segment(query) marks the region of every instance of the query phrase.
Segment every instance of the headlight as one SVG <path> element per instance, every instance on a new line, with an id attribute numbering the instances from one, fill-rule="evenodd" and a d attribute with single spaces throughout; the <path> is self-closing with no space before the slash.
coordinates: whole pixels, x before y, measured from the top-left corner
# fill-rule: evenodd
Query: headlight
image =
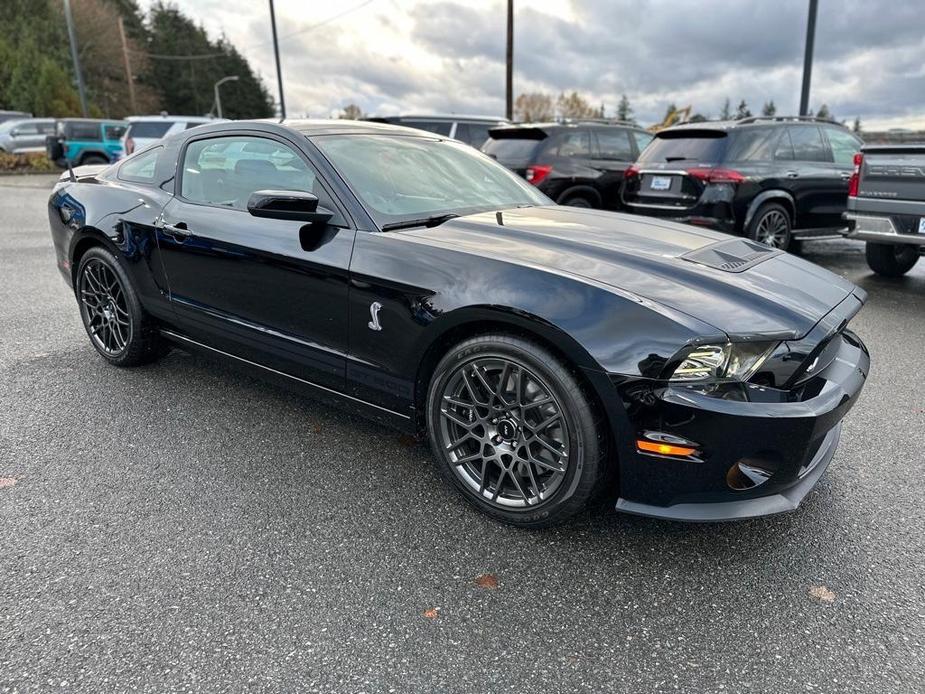
<path id="1" fill-rule="evenodd" d="M 723 345 L 704 345 L 688 348 L 681 354 L 679 359 L 673 360 L 677 364 L 668 379 L 675 382 L 697 382 L 721 380 L 747 381 L 760 367 L 780 342 L 746 342 L 744 343 L 727 343 Z"/>

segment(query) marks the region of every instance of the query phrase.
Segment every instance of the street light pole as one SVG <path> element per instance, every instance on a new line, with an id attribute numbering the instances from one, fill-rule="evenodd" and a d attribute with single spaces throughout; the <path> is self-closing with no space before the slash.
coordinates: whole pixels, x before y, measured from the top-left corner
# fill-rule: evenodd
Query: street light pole
<path id="1" fill-rule="evenodd" d="M 273 43 L 278 83 L 281 119 L 286 119 L 286 111 L 281 70 L 277 31 L 275 19 L 274 0 L 269 0 L 269 4 Z"/>
<path id="2" fill-rule="evenodd" d="M 76 34 L 69 0 L 63 0 L 65 16 L 70 46 L 71 55 L 76 76 L 81 107 L 83 117 L 87 118 L 88 112 L 87 101 L 80 63 L 78 54 Z"/>
<path id="3" fill-rule="evenodd" d="M 811 76 L 813 57 L 816 20 L 818 5 L 818 0 L 809 0 L 809 7 L 804 62 L 802 86 L 799 115 L 804 116 L 808 114 Z"/>
<path id="4" fill-rule="evenodd" d="M 214 97 L 217 116 L 219 118 L 223 118 L 219 89 L 220 85 L 229 81 L 238 81 L 240 76 L 234 75 L 224 77 L 214 83 Z"/>
<path id="5" fill-rule="evenodd" d="M 513 41 L 514 37 L 513 32 L 513 0 L 508 0 L 507 15 L 507 35 L 506 58 L 506 119 L 511 120 L 513 116 Z"/>

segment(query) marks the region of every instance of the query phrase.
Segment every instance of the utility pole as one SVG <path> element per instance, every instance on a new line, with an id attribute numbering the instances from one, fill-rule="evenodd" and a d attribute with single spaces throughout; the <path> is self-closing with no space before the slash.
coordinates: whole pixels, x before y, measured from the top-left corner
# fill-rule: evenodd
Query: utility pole
<path id="1" fill-rule="evenodd" d="M 281 70 L 277 31 L 275 19 L 274 0 L 269 0 L 269 4 L 273 41 L 274 52 L 278 83 L 281 119 L 286 119 L 286 111 Z"/>
<path id="2" fill-rule="evenodd" d="M 507 7 L 507 25 L 506 58 L 506 110 L 505 115 L 508 120 L 513 119 L 513 43 L 514 37 L 513 26 L 514 16 L 513 0 L 508 0 Z"/>
<path id="3" fill-rule="evenodd" d="M 214 83 L 214 105 L 216 110 L 217 118 L 222 118 L 223 114 L 221 104 L 219 88 L 223 83 L 230 81 L 238 81 L 240 76 L 234 75 L 224 77 Z"/>
<path id="4" fill-rule="evenodd" d="M 128 48 L 124 28 L 123 18 L 120 16 L 118 20 L 118 26 L 119 30 L 127 81 L 129 93 L 129 100 L 132 113 L 136 115 L 138 111 L 136 101 L 134 83 L 131 67 Z"/>
<path id="5" fill-rule="evenodd" d="M 808 115 L 811 77 L 814 47 L 814 42 L 816 21 L 818 5 L 818 0 L 809 0 L 809 7 L 804 62 L 802 86 L 799 115 L 803 116 Z"/>
<path id="6" fill-rule="evenodd" d="M 78 54 L 76 34 L 69 0 L 63 0 L 66 21 L 69 39 L 71 54 L 76 77 L 83 118 L 88 116 L 88 110 L 86 96 Z"/>

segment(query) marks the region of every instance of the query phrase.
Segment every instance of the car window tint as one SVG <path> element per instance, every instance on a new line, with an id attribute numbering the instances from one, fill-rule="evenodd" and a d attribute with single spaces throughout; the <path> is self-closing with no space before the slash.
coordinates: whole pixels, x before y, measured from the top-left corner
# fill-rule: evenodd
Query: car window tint
<path id="1" fill-rule="evenodd" d="M 780 128 L 743 128 L 736 131 L 731 139 L 727 152 L 726 161 L 770 161 L 773 157 L 773 150 L 780 132 Z"/>
<path id="2" fill-rule="evenodd" d="M 56 129 L 55 124 L 52 120 L 52 122 L 43 123 L 39 125 L 39 132 L 42 134 L 53 134 Z"/>
<path id="3" fill-rule="evenodd" d="M 490 126 L 482 123 L 469 123 L 465 124 L 468 129 L 468 136 L 464 141 L 477 148 L 481 148 L 489 137 L 489 131 L 490 127 L 495 127 L 494 125 Z M 458 127 L 464 126 L 461 122 Z M 457 134 L 457 139 L 461 139 Z"/>
<path id="4" fill-rule="evenodd" d="M 590 139 L 588 130 L 573 130 L 561 134 L 557 139 L 557 148 L 556 152 L 558 156 L 567 157 L 582 157 L 591 158 L 591 152 Z"/>
<path id="5" fill-rule="evenodd" d="M 638 151 L 641 152 L 651 143 L 654 138 L 652 134 L 637 131 L 633 131 L 633 136 L 636 141 Z"/>
<path id="6" fill-rule="evenodd" d="M 773 159 L 780 161 L 790 161 L 794 160 L 794 153 L 791 138 L 789 132 L 785 129 L 780 135 L 775 146 L 773 154 Z"/>
<path id="7" fill-rule="evenodd" d="M 125 160 L 120 167 L 118 173 L 118 178 L 124 180 L 142 183 L 153 183 L 157 164 L 159 156 L 163 150 L 160 146 Z"/>
<path id="8" fill-rule="evenodd" d="M 631 161 L 635 158 L 633 152 L 628 131 L 614 128 L 615 129 L 607 129 L 597 130 L 596 134 L 598 146 L 598 157 L 602 159 L 612 160 Z"/>
<path id="9" fill-rule="evenodd" d="M 658 135 L 639 157 L 639 162 L 676 162 L 680 161 L 703 162 L 719 162 L 723 160 L 728 138 L 725 132 L 717 130 L 691 131 L 687 130 L 679 131 L 669 131 Z"/>
<path id="10" fill-rule="evenodd" d="M 430 132 L 444 136 L 449 136 L 452 124 L 452 122 L 446 121 L 401 121 L 400 124 L 410 127 Z"/>
<path id="11" fill-rule="evenodd" d="M 70 140 L 97 141 L 101 140 L 100 129 L 100 125 L 96 123 L 73 122 L 68 125 L 66 138 Z"/>
<path id="12" fill-rule="evenodd" d="M 158 139 L 166 135 L 173 123 L 168 121 L 159 120 L 155 121 L 135 121 L 129 127 L 128 136 L 134 138 L 145 138 Z"/>
<path id="13" fill-rule="evenodd" d="M 112 125 L 108 126 L 104 126 L 105 139 L 110 140 L 119 140 L 126 132 L 128 126 L 118 125 Z"/>
<path id="14" fill-rule="evenodd" d="M 13 129 L 12 134 L 16 136 L 25 135 L 33 135 L 39 132 L 37 124 L 33 123 L 24 123 L 17 126 Z"/>
<path id="15" fill-rule="evenodd" d="M 861 146 L 861 142 L 854 136 L 850 133 L 840 128 L 825 126 L 825 131 L 831 148 L 835 163 L 842 165 L 852 165 L 854 156 L 859 150 Z"/>
<path id="16" fill-rule="evenodd" d="M 202 122 L 187 122 L 184 129 L 187 130 L 196 127 L 202 125 L 206 124 Z"/>
<path id="17" fill-rule="evenodd" d="M 181 196 L 191 202 L 245 209 L 250 195 L 259 190 L 294 190 L 314 193 L 318 197 L 321 205 L 331 207 L 330 198 L 316 181 L 316 172 L 291 147 L 272 139 L 249 136 L 230 136 L 193 141 L 187 146 L 183 160 L 181 187 Z"/>
<path id="18" fill-rule="evenodd" d="M 798 161 L 816 161 L 823 162 L 832 160 L 823 140 L 819 128 L 815 126 L 798 126 L 788 128 L 793 149 L 794 159 Z"/>

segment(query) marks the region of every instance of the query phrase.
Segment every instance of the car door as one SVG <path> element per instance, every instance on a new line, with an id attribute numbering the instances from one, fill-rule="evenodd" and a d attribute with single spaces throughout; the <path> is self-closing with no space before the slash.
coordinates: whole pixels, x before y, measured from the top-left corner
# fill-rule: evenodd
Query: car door
<path id="1" fill-rule="evenodd" d="M 838 176 L 838 187 L 831 201 L 833 220 L 833 226 L 844 226 L 841 216 L 847 208 L 848 188 L 850 179 L 854 169 L 854 157 L 860 150 L 862 143 L 860 139 L 845 129 L 832 125 L 823 125 L 822 129 L 832 154 L 834 170 Z"/>
<path id="2" fill-rule="evenodd" d="M 595 139 L 592 143 L 592 150 L 594 157 L 592 161 L 592 166 L 601 172 L 597 184 L 601 193 L 603 209 L 620 209 L 620 188 L 626 168 L 635 160 L 636 154 L 631 141 L 629 131 L 622 128 L 608 128 L 596 128 L 591 132 Z"/>
<path id="3" fill-rule="evenodd" d="M 326 387 L 343 388 L 347 343 L 347 271 L 356 232 L 307 155 L 286 138 L 262 132 L 238 132 L 198 136 L 188 141 L 180 152 L 174 199 L 164 208 L 157 238 L 177 323 L 188 336 L 234 355 Z M 252 216 L 246 209 L 249 196 L 259 190 L 300 190 L 317 194 L 320 205 L 335 213 L 329 224 L 320 225 Z"/>
<path id="4" fill-rule="evenodd" d="M 793 197 L 796 208 L 795 229 L 816 229 L 832 226 L 832 198 L 840 186 L 840 178 L 832 165 L 831 154 L 823 138 L 820 128 L 814 124 L 788 125 L 777 143 L 774 157 L 781 184 Z"/>

